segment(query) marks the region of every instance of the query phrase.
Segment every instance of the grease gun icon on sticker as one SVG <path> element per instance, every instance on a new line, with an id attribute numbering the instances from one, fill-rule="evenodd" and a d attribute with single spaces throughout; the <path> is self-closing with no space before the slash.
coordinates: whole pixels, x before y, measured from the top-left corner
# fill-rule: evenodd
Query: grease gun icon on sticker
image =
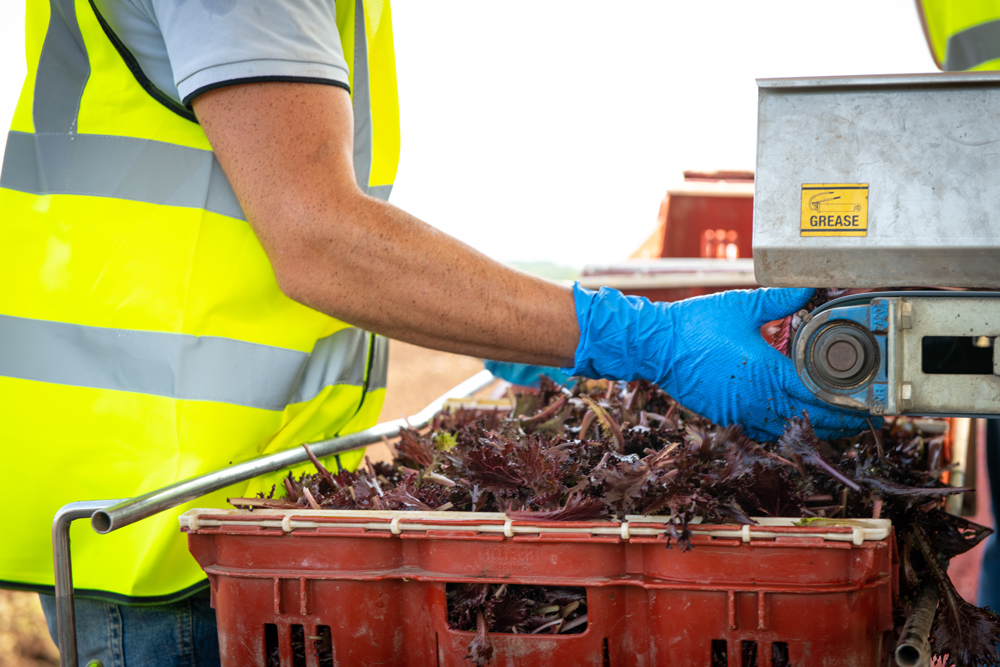
<path id="1" fill-rule="evenodd" d="M 848 201 L 844 201 L 840 194 L 834 190 L 830 190 L 812 195 L 809 199 L 808 205 L 810 209 L 819 213 L 845 213 L 861 210 L 861 204 Z"/>

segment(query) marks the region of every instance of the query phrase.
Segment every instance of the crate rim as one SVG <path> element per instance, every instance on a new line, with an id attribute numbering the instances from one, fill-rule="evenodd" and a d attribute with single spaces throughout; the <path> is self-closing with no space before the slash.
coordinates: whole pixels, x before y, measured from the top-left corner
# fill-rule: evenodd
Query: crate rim
<path id="1" fill-rule="evenodd" d="M 180 529 L 185 532 L 196 533 L 203 529 L 216 529 L 228 526 L 257 527 L 290 533 L 296 530 L 343 528 L 401 536 L 407 533 L 435 531 L 473 532 L 502 535 L 509 538 L 544 534 L 587 537 L 615 537 L 627 541 L 633 538 L 649 538 L 670 533 L 670 517 L 658 516 L 626 515 L 625 520 L 571 521 L 555 521 L 512 519 L 503 513 L 471 512 L 350 510 L 262 509 L 257 510 L 194 508 L 179 516 Z M 755 517 L 756 525 L 690 523 L 691 533 L 714 538 L 740 539 L 743 543 L 786 537 L 821 539 L 832 542 L 849 542 L 856 546 L 885 539 L 891 534 L 891 521 L 887 519 L 842 519 L 842 525 L 802 526 L 799 518 Z"/>

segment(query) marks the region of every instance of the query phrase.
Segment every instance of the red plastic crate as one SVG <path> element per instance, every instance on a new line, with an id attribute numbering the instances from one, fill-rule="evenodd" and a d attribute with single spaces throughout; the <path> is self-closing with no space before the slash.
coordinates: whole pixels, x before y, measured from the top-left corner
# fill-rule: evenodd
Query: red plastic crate
<path id="1" fill-rule="evenodd" d="M 534 585 L 582 586 L 587 588 L 588 626 L 582 634 L 526 635 L 490 633 L 495 649 L 492 664 L 499 667 L 555 665 L 717 667 L 863 667 L 887 664 L 896 577 L 894 542 L 888 520 L 870 520 L 862 527 L 798 527 L 789 519 L 763 519 L 760 526 L 693 526 L 692 551 L 668 548 L 662 517 L 628 517 L 626 522 L 523 522 L 507 520 L 503 514 L 414 512 L 190 510 L 180 518 L 192 553 L 210 577 L 224 667 L 268 666 L 268 647 L 277 647 L 280 667 L 324 667 L 328 665 L 440 665 L 467 667 L 466 652 L 473 635 L 448 628 L 445 589 L 446 582 L 510 583 Z M 321 664 L 311 648 L 293 656 L 292 641 L 329 635 L 334 659 Z"/>

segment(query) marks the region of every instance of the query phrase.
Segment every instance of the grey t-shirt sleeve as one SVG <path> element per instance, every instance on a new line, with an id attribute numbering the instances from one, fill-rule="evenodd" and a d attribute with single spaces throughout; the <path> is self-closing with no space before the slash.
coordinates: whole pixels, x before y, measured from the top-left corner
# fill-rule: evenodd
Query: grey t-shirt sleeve
<path id="1" fill-rule="evenodd" d="M 224 85 L 253 81 L 311 81 L 349 87 L 349 78 L 336 21 L 335 0 L 97 0 L 96 5 L 115 33 L 136 59 L 143 72 L 166 94 L 187 105 L 198 94 Z M 172 81 L 165 81 L 168 66 Z"/>

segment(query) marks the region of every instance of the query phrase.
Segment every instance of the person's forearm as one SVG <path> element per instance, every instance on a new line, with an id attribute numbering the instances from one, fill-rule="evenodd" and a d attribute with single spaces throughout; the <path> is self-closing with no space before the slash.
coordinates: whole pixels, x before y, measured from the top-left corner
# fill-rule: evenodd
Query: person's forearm
<path id="1" fill-rule="evenodd" d="M 271 257 L 282 289 L 296 300 L 347 322 L 400 340 L 432 348 L 495 359 L 552 366 L 571 366 L 579 335 L 571 289 L 505 267 L 450 236 L 439 231 L 394 206 L 358 193 L 349 206 L 339 201 L 337 218 L 303 222 L 300 228 L 308 236 L 293 244 L 280 243 L 282 250 Z"/>

